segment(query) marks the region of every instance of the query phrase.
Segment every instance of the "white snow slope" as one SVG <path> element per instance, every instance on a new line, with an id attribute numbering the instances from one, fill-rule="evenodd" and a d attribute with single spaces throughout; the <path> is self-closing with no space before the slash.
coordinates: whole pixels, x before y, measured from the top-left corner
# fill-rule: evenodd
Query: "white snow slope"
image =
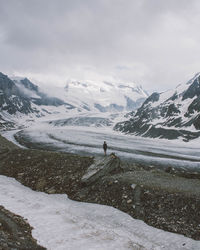
<path id="1" fill-rule="evenodd" d="M 69 80 L 65 88 L 64 99 L 71 104 L 75 106 L 80 108 L 84 108 L 84 106 L 88 107 L 91 111 L 95 111 L 99 110 L 95 108 L 95 104 L 101 105 L 107 111 L 116 111 L 118 107 L 110 106 L 110 105 L 114 104 L 122 107 L 122 110 L 132 110 L 138 108 L 142 103 L 141 99 L 144 101 L 148 96 L 147 92 L 144 91 L 141 86 L 137 86 L 136 84 L 132 83 L 121 83 L 101 81 L 97 82 L 93 81 L 86 81 L 82 82 L 75 80 Z M 127 103 L 127 98 L 135 102 L 135 107 L 130 107 Z"/>
<path id="2" fill-rule="evenodd" d="M 95 250 L 99 249 L 104 250 L 116 250 L 131 249 L 140 250 L 145 249 L 158 250 L 162 249 L 169 250 L 196 250 L 200 249 L 200 241 L 196 241 L 177 234 L 166 232 L 162 230 L 156 229 L 147 225 L 142 221 L 134 219 L 128 215 L 118 210 L 108 206 L 77 202 L 68 199 L 66 195 L 50 195 L 43 193 L 34 191 L 22 185 L 12 178 L 0 176 L 0 205 L 2 205 L 7 209 L 27 219 L 30 225 L 34 228 L 32 232 L 34 238 L 37 239 L 38 243 L 50 250 Z"/>

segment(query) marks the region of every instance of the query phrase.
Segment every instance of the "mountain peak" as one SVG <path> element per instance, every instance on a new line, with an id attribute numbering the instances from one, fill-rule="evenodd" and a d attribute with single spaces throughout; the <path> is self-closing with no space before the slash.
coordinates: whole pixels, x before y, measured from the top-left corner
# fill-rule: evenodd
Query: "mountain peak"
<path id="1" fill-rule="evenodd" d="M 200 77 L 200 72 L 199 72 L 195 74 L 193 78 L 189 80 L 186 84 L 189 85 L 191 85 L 194 81 Z"/>
<path id="2" fill-rule="evenodd" d="M 8 79 L 8 76 L 4 74 L 1 72 L 0 73 L 0 78 L 4 79 Z"/>

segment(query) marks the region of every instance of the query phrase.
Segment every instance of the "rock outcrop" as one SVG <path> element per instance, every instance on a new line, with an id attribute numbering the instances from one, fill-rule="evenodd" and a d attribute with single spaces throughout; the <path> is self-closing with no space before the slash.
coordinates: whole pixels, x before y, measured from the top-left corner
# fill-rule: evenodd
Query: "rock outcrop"
<path id="1" fill-rule="evenodd" d="M 120 159 L 112 153 L 112 154 L 103 158 L 96 159 L 96 161 L 88 168 L 86 172 L 81 179 L 82 183 L 84 183 L 88 185 L 95 182 L 96 181 L 100 178 L 104 176 L 109 176 L 107 175 L 112 174 L 123 171 L 120 165 Z"/>

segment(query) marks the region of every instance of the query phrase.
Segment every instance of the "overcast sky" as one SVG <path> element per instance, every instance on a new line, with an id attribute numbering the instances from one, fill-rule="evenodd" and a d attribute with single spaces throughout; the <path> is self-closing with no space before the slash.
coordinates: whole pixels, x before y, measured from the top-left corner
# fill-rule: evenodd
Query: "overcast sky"
<path id="1" fill-rule="evenodd" d="M 64 84 L 68 78 L 75 78 L 80 80 L 113 79 L 120 81 L 132 81 L 142 85 L 144 89 L 162 91 L 171 88 L 190 79 L 194 74 L 200 71 L 200 0 L 73 0 L 0 0 L 0 71 L 9 75 L 19 75 L 50 84 Z"/>

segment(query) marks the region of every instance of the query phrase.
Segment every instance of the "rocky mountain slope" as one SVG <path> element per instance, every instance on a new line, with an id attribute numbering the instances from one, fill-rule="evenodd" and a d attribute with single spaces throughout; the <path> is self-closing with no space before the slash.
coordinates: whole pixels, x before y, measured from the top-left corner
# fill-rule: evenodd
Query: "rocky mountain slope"
<path id="1" fill-rule="evenodd" d="M 64 107 L 65 111 L 73 108 L 73 106 L 59 99 L 54 97 L 50 97 L 44 93 L 40 92 L 37 85 L 35 85 L 26 78 L 18 80 L 12 80 L 7 76 L 1 73 L 0 74 L 0 128 L 7 128 L 14 127 L 19 118 L 23 117 L 23 116 L 28 118 L 39 117 L 43 116 L 52 112 L 52 107 L 54 110 L 60 106 Z"/>
<path id="2" fill-rule="evenodd" d="M 31 112 L 34 112 L 33 108 L 32 108 L 29 100 L 26 96 L 21 93 L 20 89 L 16 86 L 14 82 L 5 75 L 1 73 L 0 74 L 0 103 L 1 111 L 4 111 L 12 115 L 12 114 L 16 114 L 18 112 L 25 114 L 27 114 Z"/>
<path id="3" fill-rule="evenodd" d="M 174 139 L 181 138 L 186 141 L 196 138 L 200 136 L 200 73 L 198 73 L 190 81 L 185 84 L 178 85 L 175 89 L 161 93 L 156 92 L 149 96 L 143 104 L 137 111 L 136 113 L 132 113 L 132 117 L 128 121 L 117 123 L 114 129 L 122 132 L 129 133 L 136 135 L 140 135 L 145 137 Z"/>
<path id="4" fill-rule="evenodd" d="M 40 91 L 38 86 L 32 83 L 29 79 L 25 78 L 19 79 L 12 78 L 17 87 L 19 88 L 21 95 L 27 98 L 35 104 L 37 105 L 56 106 L 58 107 L 59 106 L 66 104 L 64 101 L 55 97 L 50 97 L 46 94 Z M 68 105 L 70 106 L 69 103 Z M 71 108 L 73 108 L 72 106 Z"/>

